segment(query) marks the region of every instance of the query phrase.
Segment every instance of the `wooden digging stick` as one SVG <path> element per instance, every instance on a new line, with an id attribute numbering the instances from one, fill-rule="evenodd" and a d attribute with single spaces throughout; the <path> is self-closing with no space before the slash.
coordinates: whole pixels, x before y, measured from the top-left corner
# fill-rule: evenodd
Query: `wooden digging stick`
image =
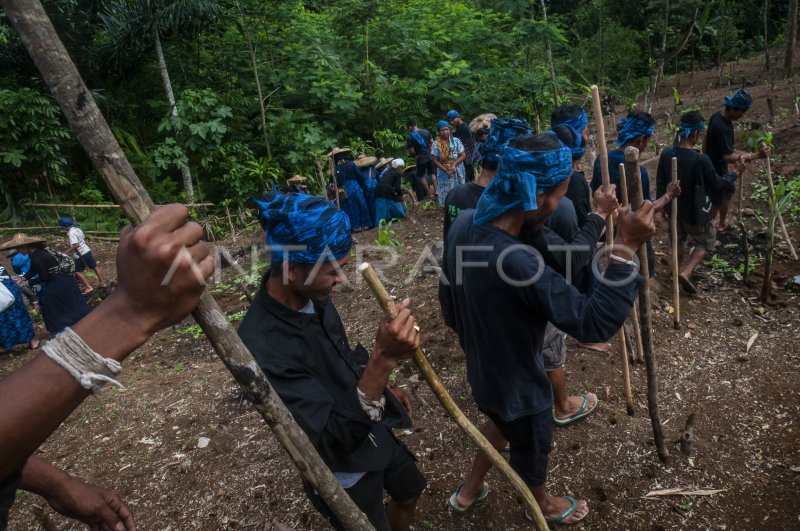
<path id="1" fill-rule="evenodd" d="M 643 352 L 646 367 L 648 408 L 654 436 L 654 441 L 659 459 L 666 464 L 669 454 L 664 441 L 663 431 L 658 408 L 658 375 L 654 345 L 652 318 L 652 309 L 650 288 L 649 265 L 646 245 L 642 245 L 638 251 L 640 266 L 644 279 L 639 289 L 639 307 Z M 634 211 L 641 207 L 643 203 L 643 194 L 639 162 L 639 150 L 633 147 L 629 147 L 625 149 L 626 173 L 633 193 L 631 197 L 631 206 Z"/>
<path id="2" fill-rule="evenodd" d="M 607 192 L 610 187 L 610 178 L 607 147 L 605 139 L 605 125 L 602 113 L 599 91 L 597 85 L 592 85 L 591 88 L 594 117 L 596 126 L 596 131 L 603 189 Z M 627 414 L 634 415 L 634 409 L 630 380 L 630 373 L 626 343 L 624 324 L 618 333 L 618 337 L 622 359 L 622 368 L 624 391 Z M 613 250 L 614 233 L 613 218 L 609 215 L 606 219 L 606 245 L 609 250 Z"/>
<path id="3" fill-rule="evenodd" d="M 415 352 L 413 358 L 423 376 L 435 395 L 449 415 L 489 459 L 495 467 L 499 469 L 525 501 L 532 514 L 537 531 L 543 531 L 548 529 L 545 519 L 530 489 L 509 464 L 465 415 L 453 400 L 430 364 L 421 348 Z M 391 319 L 397 317 L 398 311 L 394 302 L 369 263 L 364 262 L 358 265 L 358 269 L 378 301 L 385 315 Z"/>
<path id="4" fill-rule="evenodd" d="M 39 0 L 0 0 L 0 3 L 65 116 L 74 135 L 83 147 L 126 215 L 134 223 L 140 223 L 156 208 L 130 165 L 47 16 Z M 260 368 L 208 291 L 204 291 L 193 316 L 204 331 L 216 352 L 270 428 L 304 478 L 310 482 L 346 529 L 373 530 L 373 526 L 343 489 L 314 448 L 304 431 L 297 425 Z"/>
<path id="5" fill-rule="evenodd" d="M 335 166 L 334 158 L 332 155 L 329 159 L 329 172 L 331 176 L 333 183 L 335 195 L 336 205 L 337 209 L 341 209 L 338 182 Z"/>
<path id="6" fill-rule="evenodd" d="M 632 395 L 629 363 L 626 342 L 626 332 L 624 323 L 618 333 L 618 340 L 620 344 L 620 348 L 622 365 L 622 373 L 627 414 L 633 417 L 635 410 Z M 628 206 L 628 195 L 624 164 L 619 164 L 619 179 L 622 198 L 622 206 Z"/>
<path id="7" fill-rule="evenodd" d="M 798 261 L 798 256 L 788 234 L 781 212 L 777 211 L 777 217 L 781 230 L 782 235 L 788 246 L 791 256 L 794 261 Z M 767 177 L 770 193 L 770 197 L 775 197 L 775 192 L 774 183 L 772 177 L 770 156 L 766 156 L 766 167 Z M 764 144 L 762 141 L 762 147 Z"/>
<path id="8" fill-rule="evenodd" d="M 673 297 L 674 314 L 673 315 L 673 325 L 675 329 L 680 329 L 680 299 L 679 276 L 678 242 L 677 229 L 678 206 L 677 198 L 673 198 L 671 202 L 671 215 L 670 219 L 671 241 L 671 257 Z M 671 179 L 672 183 L 677 183 L 678 179 L 677 170 L 677 158 L 672 156 L 671 165 Z"/>

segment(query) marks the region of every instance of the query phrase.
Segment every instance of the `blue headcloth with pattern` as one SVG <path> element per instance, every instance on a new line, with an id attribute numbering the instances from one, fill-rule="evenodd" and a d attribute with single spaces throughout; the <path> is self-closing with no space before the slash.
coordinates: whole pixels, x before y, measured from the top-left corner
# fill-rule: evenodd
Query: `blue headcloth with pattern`
<path id="1" fill-rule="evenodd" d="M 586 111 L 582 109 L 580 115 L 574 118 L 552 122 L 551 126 L 560 125 L 566 126 L 572 130 L 574 134 L 576 145 L 570 147 L 574 160 L 581 160 L 585 154 L 585 147 L 582 147 L 582 142 L 583 138 L 582 133 L 584 129 L 588 126 L 588 117 Z"/>
<path id="2" fill-rule="evenodd" d="M 479 226 L 487 223 L 514 208 L 521 207 L 526 211 L 537 210 L 537 193 L 558 185 L 570 177 L 572 170 L 572 157 L 570 149 L 566 147 L 548 151 L 529 152 L 506 146 L 502 153 L 497 174 L 482 193 L 473 218 L 473 224 Z"/>
<path id="3" fill-rule="evenodd" d="M 618 135 L 616 145 L 621 146 L 633 139 L 640 136 L 649 137 L 653 135 L 654 129 L 654 124 L 649 123 L 637 117 L 633 116 L 619 120 L 618 124 Z"/>
<path id="4" fill-rule="evenodd" d="M 682 121 L 678 123 L 677 130 L 677 134 L 679 138 L 688 138 L 693 132 L 698 131 L 703 131 L 705 128 L 705 122 L 701 120 L 696 123 L 689 123 Z"/>
<path id="5" fill-rule="evenodd" d="M 725 107 L 731 107 L 735 109 L 746 111 L 752 106 L 752 97 L 745 89 L 739 89 L 731 96 L 726 96 L 724 100 Z"/>
<path id="6" fill-rule="evenodd" d="M 446 121 L 444 120 L 439 120 L 437 126 L 437 131 L 444 127 L 450 128 L 450 124 Z"/>
<path id="7" fill-rule="evenodd" d="M 58 222 L 60 226 L 64 228 L 74 226 L 76 225 L 71 217 L 67 216 L 60 216 Z"/>
<path id="8" fill-rule="evenodd" d="M 289 262 L 305 264 L 315 264 L 324 254 L 328 260 L 332 258 L 337 260 L 349 254 L 352 243 L 349 218 L 346 214 L 321 197 L 300 193 L 277 194 L 271 199 L 266 197 L 262 200 L 253 200 L 259 209 L 259 220 L 266 233 L 266 242 L 272 255 L 272 263 L 282 262 L 285 256 Z M 295 250 L 299 245 L 303 248 Z"/>
<path id="9" fill-rule="evenodd" d="M 502 152 L 505 146 L 514 138 L 518 136 L 531 134 L 531 130 L 529 125 L 526 120 L 510 118 L 512 119 L 492 119 L 488 136 L 482 147 L 482 155 L 484 160 L 495 161 L 499 161 Z"/>

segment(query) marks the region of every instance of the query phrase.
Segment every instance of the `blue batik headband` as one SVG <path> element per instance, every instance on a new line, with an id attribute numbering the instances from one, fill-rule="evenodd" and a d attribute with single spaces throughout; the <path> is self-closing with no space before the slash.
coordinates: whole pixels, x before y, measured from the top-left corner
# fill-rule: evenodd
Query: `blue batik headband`
<path id="1" fill-rule="evenodd" d="M 692 123 L 680 122 L 677 127 L 677 133 L 680 138 L 688 138 L 693 132 L 698 131 L 703 131 L 705 128 L 705 122 L 702 120 L 696 123 Z"/>
<path id="2" fill-rule="evenodd" d="M 286 258 L 289 262 L 305 264 L 314 264 L 324 255 L 329 260 L 333 259 L 337 260 L 349 254 L 352 243 L 349 218 L 346 214 L 321 197 L 313 196 L 301 193 L 277 194 L 273 199 L 254 200 L 259 210 L 259 219 L 266 232 L 266 242 L 272 255 L 272 263 L 282 262 Z"/>
<path id="3" fill-rule="evenodd" d="M 743 89 L 739 89 L 731 96 L 726 96 L 724 100 L 725 107 L 731 107 L 735 109 L 746 111 L 752 106 L 752 98 L 748 92 Z"/>
<path id="4" fill-rule="evenodd" d="M 538 193 L 558 185 L 570 177 L 572 170 L 572 157 L 570 149 L 566 147 L 548 151 L 529 152 L 506 146 L 502 152 L 498 172 L 481 195 L 473 220 L 474 224 L 480 226 L 517 207 L 522 207 L 525 212 L 538 209 L 537 197 Z"/>
<path id="5" fill-rule="evenodd" d="M 586 111 L 582 110 L 581 114 L 574 118 L 566 120 L 562 120 L 554 123 L 550 126 L 561 125 L 565 126 L 573 130 L 576 146 L 570 146 L 574 160 L 581 160 L 585 154 L 585 149 L 582 145 L 583 136 L 582 135 L 583 130 L 588 126 L 588 117 Z"/>
<path id="6" fill-rule="evenodd" d="M 618 122 L 618 137 L 616 143 L 619 147 L 633 139 L 640 136 L 649 137 L 653 135 L 654 129 L 654 125 L 635 117 L 628 118 L 622 119 Z"/>
<path id="7" fill-rule="evenodd" d="M 482 147 L 482 155 L 484 160 L 495 161 L 499 161 L 502 152 L 506 145 L 514 138 L 518 136 L 531 134 L 531 130 L 529 125 L 526 120 L 510 118 L 512 119 L 492 119 L 488 137 Z"/>

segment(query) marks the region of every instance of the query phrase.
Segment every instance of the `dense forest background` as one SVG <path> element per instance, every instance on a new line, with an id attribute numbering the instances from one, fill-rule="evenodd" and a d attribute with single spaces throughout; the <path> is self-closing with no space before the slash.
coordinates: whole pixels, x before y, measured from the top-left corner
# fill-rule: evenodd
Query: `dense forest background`
<path id="1" fill-rule="evenodd" d="M 658 83 L 674 72 L 719 66 L 721 83 L 737 84 L 738 80 L 724 79 L 722 66 L 742 57 L 764 52 L 785 42 L 789 18 L 786 1 L 711 0 L 701 3 L 679 0 L 612 1 L 608 0 L 500 0 L 333 0 L 45 0 L 44 5 L 135 169 L 157 202 L 190 199 L 237 206 L 271 185 L 295 174 L 317 175 L 315 161 L 333 146 L 346 145 L 370 153 L 377 149 L 403 155 L 405 121 L 411 117 L 428 129 L 451 107 L 470 117 L 485 112 L 522 117 L 543 128 L 555 103 L 586 103 L 588 84 L 597 83 L 622 106 L 630 106 L 641 93 L 652 95 Z M 13 221 L 25 215 L 24 202 L 106 202 L 111 197 L 72 135 L 4 14 L 0 18 L 0 221 Z"/>

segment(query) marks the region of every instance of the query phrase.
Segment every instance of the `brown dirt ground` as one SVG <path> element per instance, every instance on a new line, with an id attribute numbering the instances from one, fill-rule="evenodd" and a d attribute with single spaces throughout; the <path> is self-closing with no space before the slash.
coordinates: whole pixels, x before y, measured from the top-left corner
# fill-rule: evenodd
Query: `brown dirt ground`
<path id="1" fill-rule="evenodd" d="M 682 298 L 683 328 L 675 330 L 666 308 L 671 305 L 665 225 L 660 221 L 655 245 L 660 255 L 653 296 L 655 337 L 660 377 L 660 409 L 671 457 L 665 466 L 655 454 L 646 404 L 645 368 L 639 363 L 632 367 L 636 412 L 632 418 L 625 414 L 618 350 L 600 355 L 569 346 L 568 389 L 595 392 L 603 399 L 598 412 L 584 422 L 557 430 L 550 468 L 549 490 L 588 499 L 592 513 L 578 528 L 647 530 L 708 529 L 796 529 L 800 523 L 800 504 L 796 496 L 800 475 L 789 468 L 800 464 L 800 352 L 794 342 L 798 336 L 798 298 L 786 287 L 777 288 L 774 300 L 766 306 L 756 302 L 759 286 L 745 287 L 729 272 L 701 266 L 700 295 Z M 301 530 L 327 528 L 306 500 L 292 464 L 204 340 L 185 333 L 191 318 L 179 326 L 160 332 L 126 361 L 122 380 L 127 389 L 88 399 L 39 450 L 42 456 L 82 479 L 119 491 L 134 512 L 141 529 L 266 529 L 274 519 Z M 408 364 L 398 370 L 396 382 L 414 392 L 414 433 L 401 436 L 415 453 L 429 484 L 419 504 L 415 529 L 530 529 L 509 485 L 493 471 L 488 478 L 492 493 L 485 502 L 459 517 L 445 509 L 445 499 L 465 475 L 474 452 L 468 438 L 447 418 L 426 386 L 409 379 L 416 371 Z M 465 383 L 463 357 L 455 337 L 441 322 L 434 275 L 416 276 L 404 284 L 422 248 L 441 237 L 440 211 L 422 209 L 396 229 L 402 252 L 397 265 L 386 272 L 393 295 L 412 298 L 428 356 L 458 404 L 475 423 L 481 422 Z M 777 109 L 789 109 L 787 117 L 774 117 L 776 171 L 793 178 L 800 167 L 800 126 L 792 113 L 793 89 L 778 79 L 770 90 L 756 60 L 738 64 L 733 77 L 748 79 L 757 102 L 747 118 L 769 123 L 765 97 L 769 91 Z M 350 284 L 338 288 L 333 297 L 353 342 L 371 345 L 380 311 L 350 265 Z M 75 528 L 34 495 L 23 493 L 12 511 L 10 530 Z M 709 70 L 680 79 L 686 105 L 701 105 L 707 116 L 728 88 L 717 88 L 718 72 Z M 642 499 L 651 490 L 676 487 L 725 490 L 713 496 Z M 689 413 L 697 414 L 693 457 L 681 455 L 675 442 Z M 735 267 L 741 261 L 737 233 L 722 235 L 722 256 Z M 247 307 L 235 290 L 218 289 L 214 294 L 230 314 Z M 30 359 L 30 352 L 0 357 L 0 376 L 6 375 Z M 656 111 L 662 121 L 672 109 L 671 82 L 666 80 Z M 260 243 L 259 233 L 227 246 L 242 252 L 240 263 L 249 264 L 249 243 Z M 112 263 L 114 244 L 93 243 L 101 264 Z M 778 270 L 782 275 L 800 273 L 800 266 L 780 252 Z M 758 250 L 760 224 L 752 217 L 744 219 Z M 800 242 L 797 219 L 787 220 L 795 242 Z M 375 230 L 357 235 L 362 244 L 376 240 Z M 657 138 L 667 144 L 670 136 L 662 122 Z M 208 448 L 196 448 L 200 436 L 211 438 Z M 764 204 L 747 200 L 746 207 L 765 210 Z M 754 334 L 759 334 L 748 353 L 745 345 Z"/>

